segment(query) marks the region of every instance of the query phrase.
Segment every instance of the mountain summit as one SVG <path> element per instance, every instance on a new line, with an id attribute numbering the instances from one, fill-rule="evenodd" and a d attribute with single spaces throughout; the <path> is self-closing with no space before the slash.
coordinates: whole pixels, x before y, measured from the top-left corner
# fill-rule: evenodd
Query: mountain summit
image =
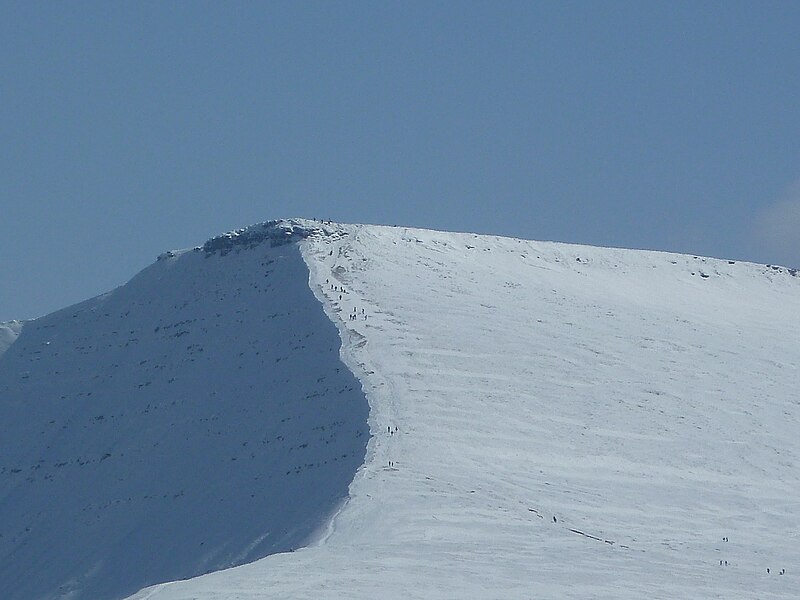
<path id="1" fill-rule="evenodd" d="M 0 596 L 14 600 L 52 599 L 219 600 L 274 598 L 623 598 L 794 597 L 797 587 L 800 475 L 796 383 L 800 361 L 800 276 L 785 268 L 666 253 L 600 248 L 403 228 L 337 224 L 295 219 L 266 222 L 211 239 L 193 250 L 169 252 L 117 290 L 34 321 L 0 326 L 0 430 Z"/>

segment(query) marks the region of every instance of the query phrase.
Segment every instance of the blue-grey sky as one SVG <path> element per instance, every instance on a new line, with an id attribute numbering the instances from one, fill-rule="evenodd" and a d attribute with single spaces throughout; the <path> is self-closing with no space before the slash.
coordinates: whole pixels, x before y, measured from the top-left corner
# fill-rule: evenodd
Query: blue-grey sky
<path id="1" fill-rule="evenodd" d="M 458 230 L 601 245 L 658 249 L 800 266 L 800 3 L 792 2 L 16 2 L 0 1 L 0 320 L 38 316 L 121 285 L 166 249 L 194 246 L 216 233 L 272 218 L 298 216 Z"/>

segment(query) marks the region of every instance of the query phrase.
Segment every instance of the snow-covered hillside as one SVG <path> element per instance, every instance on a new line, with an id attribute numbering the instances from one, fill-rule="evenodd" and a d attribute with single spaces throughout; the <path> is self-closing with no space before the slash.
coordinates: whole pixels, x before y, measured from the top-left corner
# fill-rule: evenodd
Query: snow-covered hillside
<path id="1" fill-rule="evenodd" d="M 364 462 L 368 407 L 358 382 L 339 360 L 339 335 L 307 285 L 308 271 L 296 246 L 263 242 L 249 250 L 224 248 L 219 238 L 198 251 L 166 254 L 126 285 L 103 296 L 28 323 L 0 360 L 0 597 L 5 600 L 64 597 L 91 600 L 123 597 L 156 582 L 190 577 L 304 545 L 324 527 L 345 496 L 356 469 Z"/>
<path id="2" fill-rule="evenodd" d="M 132 600 L 249 600 L 269 598 L 795 598 L 800 579 L 800 402 L 795 392 L 800 362 L 800 276 L 783 268 L 662 253 L 596 248 L 389 227 L 318 224 L 300 221 L 254 227 L 210 242 L 204 251 L 167 255 L 122 289 L 28 325 L 0 362 L 3 456 L 1 585 L 19 598 L 36 598 L 35 578 L 56 582 L 80 572 L 90 584 L 94 559 L 110 570 L 100 579 L 111 582 L 126 572 L 119 560 L 167 562 L 185 570 L 197 540 L 218 532 L 218 543 L 240 550 L 263 533 L 280 521 L 252 521 L 286 498 L 306 497 L 293 490 L 239 487 L 291 451 L 266 448 L 243 466 L 247 447 L 230 462 L 236 441 L 256 444 L 256 427 L 277 427 L 279 397 L 270 394 L 266 409 L 259 394 L 279 385 L 300 387 L 280 408 L 310 426 L 309 395 L 344 412 L 337 439 L 348 459 L 338 472 L 308 468 L 297 475 L 329 477 L 340 487 L 332 494 L 326 481 L 309 480 L 305 493 L 326 501 L 285 514 L 284 527 L 311 513 L 314 517 L 286 551 L 240 567 L 141 590 Z M 110 330 L 141 340 L 148 326 L 147 355 L 105 347 L 117 338 L 80 339 L 107 313 L 143 325 Z M 192 373 L 203 381 L 187 388 L 186 401 L 168 408 L 171 372 L 182 372 L 195 343 L 203 346 L 203 362 Z M 197 297 L 199 320 L 180 344 L 159 345 L 158 332 L 188 311 Z M 298 368 L 259 380 L 264 361 L 250 354 L 285 345 Z M 178 499 L 147 505 L 148 486 L 182 489 L 197 513 L 181 520 Z M 47 445 L 57 444 L 99 461 L 60 472 Z M 104 513 L 95 499 L 120 500 L 118 485 L 139 499 L 133 514 Z M 207 429 L 186 425 L 177 436 L 171 424 L 195 420 L 213 405 L 226 424 Z M 136 365 L 141 359 L 171 365 L 152 373 L 129 366 L 117 383 L 113 364 Z M 60 398 L 50 397 L 60 364 L 76 365 Z M 333 321 L 340 331 L 342 360 L 360 381 L 369 404 L 368 417 L 359 386 L 339 365 Z M 194 433 L 203 443 L 203 459 L 188 455 L 179 436 Z M 213 505 L 217 498 L 255 508 L 232 516 Z M 290 313 L 277 329 L 258 330 L 272 312 Z M 234 558 L 240 562 L 285 548 L 264 545 Z M 91 554 L 77 569 L 76 543 L 62 535 L 76 535 Z M 289 446 L 311 436 L 305 427 L 286 433 Z M 71 349 L 69 363 L 55 362 L 55 344 Z M 158 413 L 126 420 L 149 403 L 159 403 Z M 319 439 L 314 462 L 336 457 Z M 330 516 L 355 469 L 346 505 Z M 318 372 L 339 379 L 324 391 L 316 384 Z M 280 281 L 283 292 L 259 292 L 265 281 Z M 198 472 L 215 482 L 216 496 L 198 482 Z M 209 337 L 216 318 L 224 320 L 226 333 Z M 117 457 L 116 443 L 143 460 Z M 264 278 L 269 259 L 285 268 Z M 162 313 L 121 299 L 157 303 Z M 105 385 L 116 386 L 100 403 L 94 398 Z M 44 468 L 62 483 L 47 489 Z M 174 466 L 155 471 L 153 462 L 169 459 Z M 301 342 L 296 327 L 320 343 Z M 103 407 L 102 423 L 86 421 Z M 335 403 L 338 389 L 348 396 L 343 406 Z M 300 549 L 297 544 L 310 535 L 315 541 Z M 14 577 L 28 588 L 16 593 Z M 9 513 L 16 529 L 4 526 Z"/>

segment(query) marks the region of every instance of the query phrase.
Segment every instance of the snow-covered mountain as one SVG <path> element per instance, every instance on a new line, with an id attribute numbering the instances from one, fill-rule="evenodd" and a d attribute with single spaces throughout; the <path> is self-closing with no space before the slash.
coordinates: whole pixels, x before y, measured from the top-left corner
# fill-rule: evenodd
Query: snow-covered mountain
<path id="1" fill-rule="evenodd" d="M 800 401 L 795 388 L 800 362 L 800 276 L 786 268 L 663 253 L 597 248 L 464 234 L 295 220 L 266 223 L 221 236 L 192 251 L 167 253 L 127 284 L 101 297 L 8 330 L 0 362 L 0 596 L 13 599 L 72 598 L 151 600 L 293 598 L 795 598 L 800 570 Z"/>

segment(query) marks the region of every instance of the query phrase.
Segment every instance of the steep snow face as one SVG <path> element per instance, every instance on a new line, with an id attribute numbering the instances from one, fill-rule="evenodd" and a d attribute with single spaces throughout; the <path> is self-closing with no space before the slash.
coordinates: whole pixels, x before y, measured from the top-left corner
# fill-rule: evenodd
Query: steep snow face
<path id="1" fill-rule="evenodd" d="M 0 598 L 11 600 L 62 598 L 100 600 L 123 597 L 153 583 L 190 577 L 293 549 L 325 534 L 328 519 L 344 500 L 356 469 L 363 463 L 368 435 L 368 407 L 358 381 L 339 360 L 340 340 L 337 331 L 308 287 L 309 273 L 296 244 L 285 245 L 285 238 L 302 239 L 281 224 L 256 227 L 267 234 L 257 243 L 213 243 L 196 251 L 169 253 L 124 286 L 108 294 L 29 323 L 0 360 Z M 244 242 L 248 236 L 231 235 L 226 239 Z"/>
<path id="2" fill-rule="evenodd" d="M 16 321 L 9 321 L 11 322 L 0 323 L 0 355 L 1 357 L 16 339 L 21 331 L 24 322 Z"/>
<path id="3" fill-rule="evenodd" d="M 362 381 L 370 404 L 371 437 L 365 463 L 350 487 L 351 499 L 330 525 L 331 534 L 320 544 L 237 568 L 141 591 L 135 600 L 251 600 L 267 598 L 795 598 L 799 586 L 800 410 L 796 390 L 800 352 L 800 279 L 785 269 L 660 253 L 594 248 L 395 228 L 342 226 L 340 238 L 313 236 L 299 243 L 311 271 L 311 284 L 344 338 L 342 356 Z"/>

